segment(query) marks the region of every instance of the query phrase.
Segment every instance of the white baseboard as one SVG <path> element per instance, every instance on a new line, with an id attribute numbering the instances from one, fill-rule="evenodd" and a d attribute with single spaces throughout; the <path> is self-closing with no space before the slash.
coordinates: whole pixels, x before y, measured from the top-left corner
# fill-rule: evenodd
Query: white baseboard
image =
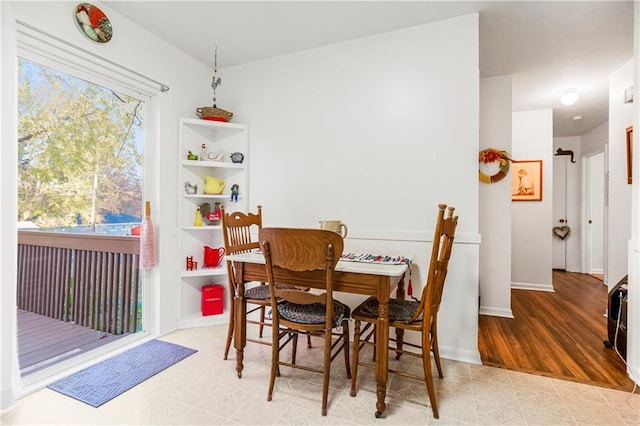
<path id="1" fill-rule="evenodd" d="M 525 283 L 511 282 L 511 289 L 534 290 L 538 291 L 542 291 L 555 292 L 555 291 L 552 285 L 543 284 L 529 283 Z"/>
<path id="2" fill-rule="evenodd" d="M 469 363 L 471 364 L 482 365 L 481 357 L 479 351 L 463 350 L 464 349 L 455 348 L 439 345 L 439 351 L 441 358 L 456 361 Z"/>
<path id="3" fill-rule="evenodd" d="M 496 308 L 481 306 L 479 310 L 479 315 L 486 315 L 500 317 L 510 318 L 514 318 L 513 314 L 511 309 L 500 308 Z"/>

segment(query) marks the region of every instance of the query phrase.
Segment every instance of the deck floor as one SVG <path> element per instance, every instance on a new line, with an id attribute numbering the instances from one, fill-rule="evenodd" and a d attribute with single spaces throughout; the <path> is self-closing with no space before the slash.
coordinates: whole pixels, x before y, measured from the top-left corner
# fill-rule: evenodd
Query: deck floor
<path id="1" fill-rule="evenodd" d="M 18 342 L 18 353 L 21 375 L 26 376 L 40 370 L 110 342 L 125 335 L 113 335 L 71 323 L 61 321 L 37 314 L 18 309 L 17 314 Z"/>

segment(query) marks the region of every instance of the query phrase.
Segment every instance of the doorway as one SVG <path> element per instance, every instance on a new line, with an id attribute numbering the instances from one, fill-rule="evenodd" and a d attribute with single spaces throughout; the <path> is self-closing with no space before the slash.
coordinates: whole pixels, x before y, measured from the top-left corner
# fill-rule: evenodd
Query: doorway
<path id="1" fill-rule="evenodd" d="M 585 240 L 583 246 L 584 248 L 585 272 L 594 276 L 601 277 L 606 283 L 604 275 L 606 268 L 605 244 L 606 240 L 605 235 L 606 229 L 604 225 L 605 221 L 605 156 L 604 152 L 599 152 L 584 157 L 585 169 L 583 174 L 585 183 Z"/>
<path id="2" fill-rule="evenodd" d="M 146 97 L 112 84 L 94 82 L 91 74 L 61 70 L 64 66 L 21 50 L 18 62 L 18 175 L 17 183 L 18 229 L 16 294 L 18 355 L 21 377 L 28 376 L 121 338 L 142 331 L 143 278 L 139 268 L 139 239 L 134 232 L 141 222 L 144 164 L 144 134 Z"/>

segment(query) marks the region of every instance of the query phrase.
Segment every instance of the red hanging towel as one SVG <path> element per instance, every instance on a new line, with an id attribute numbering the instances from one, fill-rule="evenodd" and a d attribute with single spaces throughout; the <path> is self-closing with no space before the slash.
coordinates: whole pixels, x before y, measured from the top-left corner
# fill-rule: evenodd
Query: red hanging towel
<path id="1" fill-rule="evenodd" d="M 411 266 L 412 266 L 410 262 L 409 264 L 409 281 L 407 291 L 408 296 L 412 297 L 413 295 L 412 277 Z"/>

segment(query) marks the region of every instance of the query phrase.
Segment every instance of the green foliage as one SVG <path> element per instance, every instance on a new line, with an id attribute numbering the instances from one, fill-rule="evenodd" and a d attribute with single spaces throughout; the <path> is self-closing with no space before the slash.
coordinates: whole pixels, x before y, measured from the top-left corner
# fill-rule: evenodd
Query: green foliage
<path id="1" fill-rule="evenodd" d="M 142 184 L 142 150 L 137 135 L 141 126 L 144 109 L 142 101 L 31 62 L 21 59 L 19 65 L 18 115 L 19 119 L 18 140 L 19 183 L 18 194 L 18 221 L 29 220 L 44 228 L 75 225 L 78 213 L 85 224 L 99 223 L 104 212 L 140 215 Z"/>

